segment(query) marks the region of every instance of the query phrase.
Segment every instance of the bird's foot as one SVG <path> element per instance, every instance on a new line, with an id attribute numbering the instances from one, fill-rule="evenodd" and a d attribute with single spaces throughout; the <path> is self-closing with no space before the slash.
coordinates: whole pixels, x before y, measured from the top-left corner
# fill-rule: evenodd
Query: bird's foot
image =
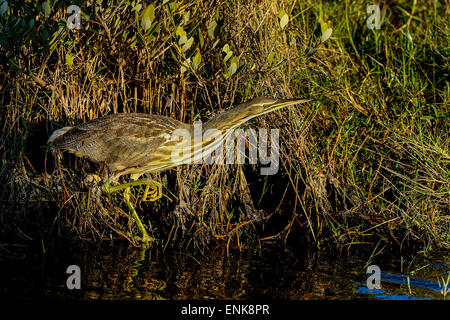
<path id="1" fill-rule="evenodd" d="M 144 248 L 148 248 L 152 242 L 156 240 L 155 238 L 149 236 L 147 232 L 145 227 L 141 221 L 131 201 L 130 196 L 130 187 L 127 187 L 124 192 L 123 194 L 123 198 L 129 209 L 131 216 L 135 222 L 138 228 L 142 235 L 141 237 L 136 236 L 135 235 L 134 240 L 141 243 Z"/>
<path id="2" fill-rule="evenodd" d="M 101 188 L 104 193 L 109 195 L 114 192 L 121 190 L 128 189 L 135 186 L 146 185 L 142 199 L 142 201 L 149 201 L 154 202 L 162 197 L 162 185 L 158 182 L 148 178 L 142 179 L 115 186 L 110 186 L 111 180 L 108 179 L 102 186 Z"/>
<path id="3" fill-rule="evenodd" d="M 103 183 L 101 187 L 101 191 L 106 194 L 109 195 L 112 193 L 111 190 L 111 185 L 110 187 L 111 181 L 110 179 L 107 179 L 105 183 Z"/>
<path id="4" fill-rule="evenodd" d="M 142 236 L 134 236 L 133 238 L 135 242 L 140 244 L 141 247 L 147 249 L 154 245 L 152 244 L 158 240 L 148 235 L 146 231 Z"/>
<path id="5" fill-rule="evenodd" d="M 147 184 L 142 198 L 142 201 L 146 202 L 147 201 L 153 202 L 156 201 L 162 197 L 162 186 L 159 182 L 152 181 L 152 184 Z M 151 185 L 152 189 L 150 191 L 150 187 Z"/>

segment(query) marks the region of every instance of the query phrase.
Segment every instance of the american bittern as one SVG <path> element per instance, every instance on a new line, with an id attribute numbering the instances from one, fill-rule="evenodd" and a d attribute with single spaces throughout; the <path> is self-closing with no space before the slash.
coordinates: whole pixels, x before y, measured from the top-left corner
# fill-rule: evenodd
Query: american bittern
<path id="1" fill-rule="evenodd" d="M 130 200 L 130 186 L 147 184 L 144 194 L 144 199 L 148 196 L 149 185 L 152 185 L 151 200 L 156 200 L 162 196 L 161 184 L 149 179 L 137 180 L 141 175 L 161 171 L 201 159 L 204 154 L 210 154 L 212 149 L 216 148 L 219 142 L 227 137 L 228 133 L 250 119 L 287 106 L 307 102 L 309 99 L 293 99 L 281 100 L 259 97 L 233 108 L 212 118 L 203 125 L 203 132 L 213 129 L 222 134 L 212 139 L 197 141 L 193 139 L 186 139 L 180 142 L 179 135 L 175 134 L 178 130 L 184 130 L 192 137 L 194 133 L 194 126 L 163 116 L 157 115 L 132 113 L 126 114 L 114 114 L 93 120 L 75 127 L 65 127 L 54 132 L 49 139 L 53 150 L 67 150 L 81 157 L 86 157 L 94 162 L 107 164 L 112 175 L 103 186 L 102 190 L 108 193 L 125 189 L 123 196 L 142 235 L 142 242 L 147 243 L 152 240 L 140 220 Z M 110 188 L 110 182 L 125 174 L 130 174 L 132 182 Z M 174 153 L 184 155 L 174 157 Z"/>

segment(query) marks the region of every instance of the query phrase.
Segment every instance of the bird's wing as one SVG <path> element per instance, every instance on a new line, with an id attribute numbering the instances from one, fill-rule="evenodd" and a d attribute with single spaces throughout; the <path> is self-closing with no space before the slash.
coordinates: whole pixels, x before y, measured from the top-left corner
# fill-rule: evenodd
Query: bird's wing
<path id="1" fill-rule="evenodd" d="M 154 115 L 132 113 L 134 114 L 115 114 L 93 120 L 76 127 L 72 128 L 60 136 L 54 139 L 51 146 L 55 149 L 65 149 L 78 155 L 86 157 L 96 162 L 104 162 L 113 170 L 122 170 L 126 168 L 143 166 L 151 154 L 168 139 L 174 130 L 185 125 L 184 123 L 178 121 L 167 117 Z"/>

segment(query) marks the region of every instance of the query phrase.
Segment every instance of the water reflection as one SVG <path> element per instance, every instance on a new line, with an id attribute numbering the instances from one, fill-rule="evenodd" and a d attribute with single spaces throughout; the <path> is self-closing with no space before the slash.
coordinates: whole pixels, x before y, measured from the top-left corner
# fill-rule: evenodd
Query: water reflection
<path id="1" fill-rule="evenodd" d="M 441 272 L 437 277 L 441 282 L 420 278 L 412 277 L 404 275 L 387 272 L 381 274 L 382 289 L 369 290 L 364 282 L 361 284 L 357 292 L 364 295 L 371 295 L 378 299 L 387 300 L 430 300 L 444 298 L 443 293 L 442 293 L 445 289 L 442 279 L 447 279 L 447 275 L 449 271 L 445 272 Z M 448 270 L 448 266 L 442 264 L 436 265 L 435 263 L 433 273 L 437 273 L 438 269 Z"/>
<path id="2" fill-rule="evenodd" d="M 42 298 L 55 299 L 247 299 L 269 298 L 302 300 L 322 299 L 443 299 L 437 279 L 446 278 L 450 263 L 448 253 L 441 255 L 432 262 L 413 258 L 406 273 L 416 270 L 410 277 L 394 272 L 401 270 L 400 259 L 388 259 L 370 262 L 380 266 L 382 273 L 380 290 L 369 290 L 366 286 L 367 275 L 363 269 L 367 262 L 365 255 L 359 255 L 332 257 L 328 254 L 298 249 L 268 248 L 261 252 L 249 251 L 241 252 L 231 251 L 229 257 L 224 249 L 213 250 L 207 254 L 194 256 L 175 250 L 163 252 L 159 250 L 141 250 L 126 246 L 108 246 L 94 247 L 90 246 L 75 248 L 62 245 L 42 254 L 36 246 L 0 245 L 2 296 L 24 299 Z M 80 266 L 82 290 L 70 290 L 66 289 L 66 268 L 73 264 Z"/>

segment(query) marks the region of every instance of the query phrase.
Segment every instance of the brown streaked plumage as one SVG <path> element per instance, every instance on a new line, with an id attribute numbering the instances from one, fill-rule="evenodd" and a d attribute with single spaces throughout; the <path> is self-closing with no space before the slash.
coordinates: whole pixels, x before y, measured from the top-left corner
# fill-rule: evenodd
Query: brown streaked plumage
<path id="1" fill-rule="evenodd" d="M 130 174 L 133 181 L 144 174 L 161 171 L 191 162 L 195 159 L 201 159 L 204 154 L 208 154 L 224 141 L 231 131 L 251 119 L 261 115 L 287 106 L 311 101 L 307 99 L 296 99 L 280 100 L 260 97 L 242 104 L 216 116 L 203 124 L 202 133 L 215 128 L 220 133 L 219 138 L 215 137 L 199 141 L 195 141 L 194 125 L 186 124 L 168 117 L 157 115 L 133 113 L 127 114 L 114 114 L 93 120 L 75 127 L 65 127 L 54 132 L 49 139 L 53 150 L 67 150 L 79 156 L 84 156 L 95 162 L 106 164 L 114 175 L 104 185 L 102 189 L 108 193 L 125 189 L 123 197 L 142 234 L 141 240 L 145 245 L 152 240 L 140 220 L 130 200 L 130 187 L 142 184 L 148 184 L 144 196 L 146 199 L 149 184 L 153 184 L 154 192 L 150 199 L 154 201 L 160 198 L 162 194 L 161 185 L 145 179 L 113 187 L 108 186 L 110 182 L 125 174 Z M 183 139 L 173 133 L 180 129 L 188 134 L 189 139 Z M 174 151 L 181 152 L 182 156 L 177 158 L 172 156 Z"/>
<path id="2" fill-rule="evenodd" d="M 156 150 L 165 144 L 173 131 L 179 128 L 189 129 L 189 125 L 168 117 L 157 115 L 134 113 L 127 114 L 114 114 L 96 119 L 75 127 L 64 127 L 61 135 L 56 131 L 49 140 L 54 150 L 67 150 L 79 156 L 86 157 L 97 163 L 105 163 L 114 174 L 115 178 L 124 174 L 141 172 L 142 166 L 149 162 Z"/>
<path id="3" fill-rule="evenodd" d="M 106 164 L 116 178 L 124 174 L 131 174 L 135 179 L 143 174 L 165 170 L 181 164 L 172 162 L 170 157 L 173 148 L 182 146 L 170 138 L 176 129 L 185 129 L 193 133 L 193 126 L 168 117 L 157 115 L 133 113 L 114 114 L 96 119 L 75 127 L 66 127 L 54 132 L 49 140 L 54 150 L 67 150 L 79 156 L 84 156 L 95 162 Z M 227 130 L 236 128 L 245 122 L 260 115 L 286 106 L 310 101 L 306 99 L 297 99 L 279 100 L 259 97 L 233 108 L 212 118 L 203 125 L 203 131 L 210 129 L 217 129 L 223 133 Z M 201 148 L 206 148 L 205 141 Z"/>

